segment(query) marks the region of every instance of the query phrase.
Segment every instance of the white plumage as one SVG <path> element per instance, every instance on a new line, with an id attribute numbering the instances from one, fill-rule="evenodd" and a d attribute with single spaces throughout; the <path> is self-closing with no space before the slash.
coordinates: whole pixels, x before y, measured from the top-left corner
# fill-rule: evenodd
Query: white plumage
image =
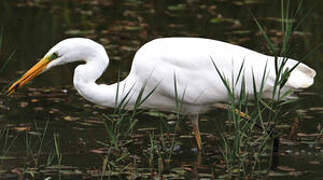
<path id="1" fill-rule="evenodd" d="M 252 74 L 254 74 L 257 86 L 260 86 L 266 64 L 267 64 L 266 79 L 264 86 L 264 98 L 270 98 L 272 94 L 272 87 L 274 83 L 275 77 L 274 57 L 269 56 L 235 45 L 214 40 L 198 38 L 161 38 L 147 43 L 140 48 L 134 57 L 130 73 L 123 81 L 119 82 L 118 104 L 130 89 L 128 108 L 132 107 L 136 100 L 140 89 L 145 85 L 145 91 L 144 96 L 156 87 L 152 95 L 143 103 L 142 108 L 154 108 L 159 110 L 172 111 L 176 110 L 174 79 L 176 75 L 176 80 L 178 95 L 180 99 L 184 94 L 183 103 L 183 113 L 196 114 L 207 111 L 214 103 L 227 101 L 227 92 L 212 62 L 212 60 L 226 78 L 230 81 L 232 76 L 236 77 L 244 61 L 243 71 L 246 82 L 246 89 L 249 94 L 253 94 L 253 89 Z M 40 69 L 34 68 L 29 71 L 9 89 L 10 94 L 38 74 L 55 66 L 71 62 L 80 61 L 85 61 L 86 63 L 78 66 L 75 70 L 73 82 L 76 89 L 84 98 L 94 103 L 104 106 L 113 107 L 115 103 L 117 87 L 117 83 L 111 85 L 99 84 L 95 82 L 102 74 L 109 64 L 109 59 L 105 50 L 101 45 L 91 40 L 83 38 L 72 38 L 61 41 L 51 49 L 39 63 Z M 291 89 L 306 88 L 312 85 L 316 74 L 314 70 L 302 63 L 291 73 L 284 90 Z M 290 68 L 298 62 L 289 58 L 286 67 Z M 241 83 L 237 83 L 237 94 L 240 89 Z"/>
<path id="2" fill-rule="evenodd" d="M 216 102 L 223 102 L 227 101 L 227 92 L 212 62 L 213 61 L 230 82 L 232 75 L 237 76 L 244 61 L 244 73 L 246 81 L 247 92 L 253 94 L 252 72 L 255 76 L 257 85 L 259 88 L 267 62 L 267 77 L 264 89 L 264 96 L 269 99 L 272 94 L 272 88 L 275 78 L 274 61 L 274 57 L 264 55 L 242 47 L 223 42 L 213 40 L 197 38 L 164 38 L 154 40 L 145 44 L 139 49 L 134 58 L 128 77 L 119 83 L 119 103 L 127 92 L 132 88 L 128 105 L 129 109 L 134 104 L 141 88 L 145 86 L 145 95 L 157 86 L 151 97 L 146 100 L 141 108 L 154 108 L 167 111 L 176 110 L 174 95 L 175 91 L 174 82 L 174 77 L 176 74 L 176 80 L 178 95 L 180 99 L 184 92 L 184 112 L 191 113 L 195 113 L 204 112 Z M 47 53 L 45 57 L 57 52 L 59 57 L 47 65 L 47 70 L 57 65 L 82 60 L 87 64 L 80 65 L 75 69 L 73 82 L 76 89 L 83 97 L 92 102 L 104 106 L 113 107 L 115 104 L 115 98 L 117 87 L 117 83 L 110 85 L 101 84 L 97 85 L 95 82 L 105 70 L 109 63 L 109 59 L 104 48 L 92 40 L 80 38 L 75 38 L 62 41 L 55 46 Z M 286 85 L 286 88 L 306 88 L 313 84 L 313 79 L 316 72 L 304 64 L 300 64 L 292 73 Z M 297 61 L 289 59 L 286 67 L 291 67 L 295 65 Z M 241 89 L 237 87 L 237 93 Z"/>

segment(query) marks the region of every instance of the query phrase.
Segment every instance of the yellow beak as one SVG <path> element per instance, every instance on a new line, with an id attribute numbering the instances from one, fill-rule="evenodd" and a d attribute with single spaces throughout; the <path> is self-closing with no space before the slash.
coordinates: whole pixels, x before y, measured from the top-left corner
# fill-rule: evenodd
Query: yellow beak
<path id="1" fill-rule="evenodd" d="M 42 59 L 25 73 L 21 78 L 11 85 L 9 89 L 8 90 L 8 95 L 10 95 L 16 92 L 17 89 L 23 86 L 28 82 L 45 70 L 46 67 L 50 61 L 48 57 L 46 57 Z"/>

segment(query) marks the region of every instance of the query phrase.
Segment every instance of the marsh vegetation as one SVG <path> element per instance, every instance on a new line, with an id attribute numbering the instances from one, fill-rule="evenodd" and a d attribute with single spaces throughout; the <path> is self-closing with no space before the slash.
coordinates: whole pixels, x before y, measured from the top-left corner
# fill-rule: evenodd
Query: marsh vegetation
<path id="1" fill-rule="evenodd" d="M 268 2 L 264 1 L 147 1 L 136 0 L 116 1 L 21 1 L 13 2 L 5 0 L 0 2 L 0 22 L 2 26 L 0 42 L 0 82 L 2 91 L 0 97 L 0 179 L 135 179 L 228 179 L 233 177 L 283 179 L 322 177 L 323 150 L 322 105 L 322 76 L 319 72 L 322 68 L 322 43 L 323 20 L 321 16 L 323 4 L 314 0 L 303 2 L 285 1 L 277 0 Z M 39 57 L 55 43 L 63 38 L 81 36 L 96 40 L 105 45 L 111 60 L 111 66 L 100 81 L 110 83 L 114 82 L 125 77 L 129 70 L 134 53 L 145 42 L 159 37 L 180 36 L 207 37 L 241 45 L 268 54 L 292 57 L 306 62 L 318 72 L 315 85 L 303 92 L 297 92 L 298 98 L 296 102 L 282 101 L 286 94 L 280 94 L 275 101 L 267 101 L 260 98 L 263 91 L 255 91 L 254 101 L 249 101 L 243 88 L 239 89 L 240 99 L 235 101 L 234 84 L 229 84 L 224 76 L 222 82 L 226 85 L 231 103 L 226 109 L 215 109 L 201 116 L 200 129 L 203 141 L 203 152 L 198 152 L 190 123 L 184 114 L 160 112 L 156 110 L 139 110 L 140 102 L 147 97 L 140 97 L 135 111 L 126 111 L 120 106 L 110 109 L 91 104 L 78 95 L 71 85 L 74 64 L 54 70 L 45 74 L 11 98 L 6 97 L 6 90 L 9 84 L 33 64 L 35 57 Z M 289 75 L 277 66 L 278 75 L 273 96 L 277 95 L 284 84 L 284 79 Z M 182 97 L 177 97 L 174 101 L 180 112 Z M 275 150 L 274 139 L 279 140 L 279 147 Z M 214 71 L 221 75 L 215 64 Z M 244 79 L 241 75 L 236 81 Z M 247 114 L 247 118 L 239 112 Z M 271 133 L 274 126 L 275 133 Z"/>

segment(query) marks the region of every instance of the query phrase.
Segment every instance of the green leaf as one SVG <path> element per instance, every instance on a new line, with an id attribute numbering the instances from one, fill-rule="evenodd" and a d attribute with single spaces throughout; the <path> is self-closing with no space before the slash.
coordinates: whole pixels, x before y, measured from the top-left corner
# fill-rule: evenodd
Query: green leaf
<path id="1" fill-rule="evenodd" d="M 258 28 L 262 34 L 265 39 L 267 46 L 272 54 L 276 54 L 276 49 L 274 45 L 270 40 L 270 39 L 264 30 L 262 26 L 256 18 L 254 16 L 254 21 L 255 21 Z"/>

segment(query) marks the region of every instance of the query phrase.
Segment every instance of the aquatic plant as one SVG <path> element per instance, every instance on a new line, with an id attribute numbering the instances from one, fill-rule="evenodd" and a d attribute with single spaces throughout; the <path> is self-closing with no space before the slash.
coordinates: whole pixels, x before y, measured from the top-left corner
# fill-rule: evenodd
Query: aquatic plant
<path id="1" fill-rule="evenodd" d="M 253 74 L 253 97 L 248 97 L 245 85 L 245 78 L 243 72 L 244 64 L 241 65 L 239 73 L 236 77 L 233 73 L 230 82 L 221 72 L 213 61 L 214 66 L 217 73 L 220 77 L 227 90 L 230 103 L 228 110 L 228 114 L 229 120 L 233 122 L 232 134 L 229 136 L 222 135 L 222 155 L 226 163 L 227 176 L 254 176 L 257 170 L 268 170 L 274 166 L 274 157 L 278 150 L 279 138 L 278 140 L 279 133 L 275 130 L 275 126 L 279 124 L 284 116 L 282 116 L 283 111 L 283 107 L 297 100 L 288 98 L 293 93 L 292 90 L 285 91 L 283 90 L 290 74 L 300 63 L 300 62 L 291 67 L 287 68 L 288 57 L 290 50 L 290 39 L 294 30 L 293 21 L 290 21 L 290 0 L 285 4 L 284 0 L 281 0 L 281 29 L 283 36 L 282 45 L 279 49 L 275 44 L 271 42 L 263 27 L 255 17 L 254 19 L 265 40 L 267 46 L 269 50 L 276 59 L 272 62 L 268 62 L 264 70 L 259 88 L 255 82 L 255 77 Z M 264 90 L 263 90 L 267 72 L 267 65 L 274 63 L 276 78 L 274 82 L 271 99 L 264 100 L 263 97 Z M 237 85 L 240 81 L 241 85 L 239 95 L 235 94 Z M 298 13 L 301 7 L 300 2 L 294 16 Z M 253 98 L 252 102 L 248 99 Z M 251 102 L 254 105 L 250 106 Z M 256 133 L 260 131 L 261 133 Z"/>

